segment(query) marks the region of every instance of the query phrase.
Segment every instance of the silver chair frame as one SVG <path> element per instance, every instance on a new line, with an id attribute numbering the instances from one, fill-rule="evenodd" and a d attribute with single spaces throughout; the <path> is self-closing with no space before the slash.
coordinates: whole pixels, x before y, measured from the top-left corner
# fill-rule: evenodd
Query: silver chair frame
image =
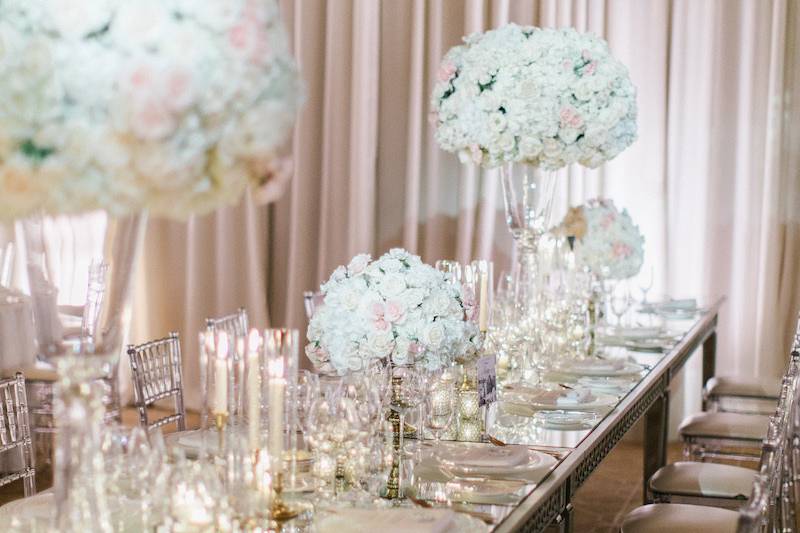
<path id="1" fill-rule="evenodd" d="M 29 420 L 28 407 L 24 375 L 18 372 L 15 377 L 0 380 L 0 452 L 4 455 L 15 450 L 19 450 L 22 463 L 22 470 L 0 476 L 0 487 L 22 478 L 25 498 L 36 494 L 35 471 L 33 463 L 33 448 Z"/>
<path id="2" fill-rule="evenodd" d="M 216 318 L 206 318 L 206 328 L 213 334 L 224 330 L 232 340 L 238 337 L 243 337 L 247 335 L 248 325 L 248 316 L 245 308 L 241 307 L 236 312 Z"/>
<path id="3" fill-rule="evenodd" d="M 134 388 L 135 403 L 138 409 L 141 426 L 149 431 L 174 422 L 179 432 L 186 429 L 186 415 L 183 392 L 180 340 L 177 332 L 171 332 L 167 337 L 138 345 L 130 345 L 127 351 L 131 365 Z M 150 422 L 147 409 L 156 402 L 169 398 L 174 398 L 175 413 Z"/>

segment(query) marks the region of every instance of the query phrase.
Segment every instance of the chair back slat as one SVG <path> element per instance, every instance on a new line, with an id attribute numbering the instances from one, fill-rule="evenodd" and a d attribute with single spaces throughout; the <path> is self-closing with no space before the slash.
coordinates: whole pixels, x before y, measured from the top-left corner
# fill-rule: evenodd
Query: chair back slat
<path id="1" fill-rule="evenodd" d="M 185 430 L 185 412 L 181 372 L 181 360 L 180 341 L 178 333 L 174 332 L 167 337 L 139 345 L 130 345 L 128 351 L 134 385 L 134 399 L 139 412 L 141 426 L 149 431 L 173 421 L 179 431 Z M 148 410 L 154 403 L 169 398 L 173 399 L 175 412 L 155 421 L 150 421 Z"/>
<path id="2" fill-rule="evenodd" d="M 240 308 L 234 313 L 217 318 L 210 318 L 206 319 L 206 327 L 212 334 L 222 331 L 226 332 L 230 339 L 235 339 L 239 337 L 243 337 L 247 335 L 248 326 L 248 316 L 245 308 Z"/>
<path id="3" fill-rule="evenodd" d="M 28 417 L 28 409 L 24 375 L 17 373 L 16 377 L 0 380 L 0 456 L 7 456 L 11 453 L 19 453 L 21 469 L 0 475 L 0 487 L 19 479 L 23 480 L 24 493 L 26 497 L 33 495 L 35 491 L 35 472 L 33 463 L 32 442 Z"/>
<path id="4" fill-rule="evenodd" d="M 795 453 L 800 426 L 798 422 L 798 402 L 800 398 L 800 354 L 796 350 L 792 352 L 788 370 L 782 381 L 780 397 L 775 414 L 771 416 L 766 438 L 764 438 L 759 466 L 750 497 L 747 502 L 740 510 L 737 533 L 759 533 L 764 531 L 787 530 L 783 527 L 794 522 L 794 479 L 792 458 Z"/>

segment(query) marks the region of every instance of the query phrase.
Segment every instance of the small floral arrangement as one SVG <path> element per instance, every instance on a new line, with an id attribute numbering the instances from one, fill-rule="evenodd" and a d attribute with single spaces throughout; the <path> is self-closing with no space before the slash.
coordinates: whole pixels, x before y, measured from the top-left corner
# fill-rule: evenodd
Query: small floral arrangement
<path id="1" fill-rule="evenodd" d="M 237 201 L 246 186 L 265 187 L 283 165 L 274 155 L 290 131 L 303 94 L 294 60 L 290 55 L 276 0 L 1 0 L 0 27 L 0 218 L 20 218 L 41 210 L 51 213 L 71 213 L 104 208 L 114 215 L 147 209 L 155 214 L 180 218 Z M 263 196 L 270 200 L 278 187 L 274 184 Z"/>
<path id="2" fill-rule="evenodd" d="M 402 249 L 393 249 L 375 261 L 367 254 L 356 255 L 346 267 L 341 265 L 321 287 L 325 303 L 314 313 L 308 328 L 306 354 L 320 371 L 334 371 L 340 374 L 364 369 L 369 361 L 389 358 L 397 364 L 407 364 L 412 353 L 415 363 L 431 370 L 440 368 L 455 358 L 475 351 L 479 330 L 467 317 L 461 289 L 450 281 L 449 276 L 422 262 L 420 258 Z"/>
<path id="3" fill-rule="evenodd" d="M 619 211 L 611 200 L 594 199 L 579 207 L 570 209 L 562 224 L 555 229 L 553 233 L 576 240 L 575 252 L 577 260 L 598 275 L 612 279 L 622 279 L 635 276 L 642 267 L 644 238 L 626 210 Z"/>
<path id="4" fill-rule="evenodd" d="M 436 139 L 444 150 L 458 153 L 463 162 L 472 161 L 490 168 L 509 162 L 522 162 L 548 169 L 557 169 L 575 162 L 593 168 L 615 157 L 636 139 L 636 94 L 625 66 L 610 54 L 607 43 L 597 36 L 572 29 L 547 29 L 509 24 L 501 28 L 465 37 L 465 44 L 451 49 L 442 61 L 432 96 L 432 120 L 436 126 Z"/>

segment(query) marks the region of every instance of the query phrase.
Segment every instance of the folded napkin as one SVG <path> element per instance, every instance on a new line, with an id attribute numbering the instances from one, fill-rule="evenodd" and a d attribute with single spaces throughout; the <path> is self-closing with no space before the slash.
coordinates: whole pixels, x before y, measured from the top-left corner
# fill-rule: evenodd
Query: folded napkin
<path id="1" fill-rule="evenodd" d="M 455 512 L 445 509 L 403 508 L 381 509 L 370 509 L 338 508 L 329 512 L 323 512 L 321 518 L 317 519 L 315 531 L 322 533 L 373 533 L 377 531 L 384 533 L 444 533 L 452 530 L 454 526 Z"/>
<path id="2" fill-rule="evenodd" d="M 485 467 L 496 468 L 513 467 L 527 464 L 530 460 L 530 455 L 528 449 L 522 446 L 475 446 L 465 445 L 445 451 L 439 456 L 447 460 L 449 455 L 451 461 L 459 466 L 466 467 Z"/>
<path id="3" fill-rule="evenodd" d="M 593 402 L 596 398 L 591 392 L 591 390 L 582 388 L 575 388 L 563 391 L 557 399 L 556 404 L 559 406 L 577 406 L 579 405 Z"/>

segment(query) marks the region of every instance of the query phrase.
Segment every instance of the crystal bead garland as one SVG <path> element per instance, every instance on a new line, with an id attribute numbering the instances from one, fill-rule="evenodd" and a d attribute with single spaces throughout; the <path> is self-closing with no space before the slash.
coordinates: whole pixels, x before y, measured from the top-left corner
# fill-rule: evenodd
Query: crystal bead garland
<path id="1" fill-rule="evenodd" d="M 29 284 L 38 348 L 37 358 L 54 366 L 59 376 L 54 399 L 54 417 L 56 422 L 54 480 L 56 507 L 56 530 L 61 531 L 112 531 L 111 520 L 105 498 L 106 491 L 101 439 L 102 424 L 110 415 L 119 416 L 114 393 L 120 352 L 126 340 L 130 314 L 129 295 L 134 263 L 141 245 L 146 215 L 138 214 L 115 218 L 101 211 L 82 215 L 33 217 L 22 221 Z"/>

